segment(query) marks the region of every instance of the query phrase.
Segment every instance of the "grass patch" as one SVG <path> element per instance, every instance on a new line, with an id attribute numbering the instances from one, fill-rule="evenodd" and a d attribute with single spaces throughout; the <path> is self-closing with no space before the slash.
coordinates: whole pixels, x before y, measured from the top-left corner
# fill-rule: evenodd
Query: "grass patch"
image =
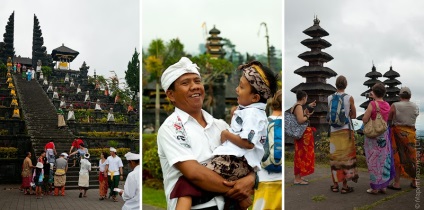
<path id="1" fill-rule="evenodd" d="M 165 195 L 164 190 L 160 190 L 151 188 L 144 186 L 142 188 L 142 198 L 143 204 L 146 204 L 166 209 L 167 205 Z"/>
<path id="2" fill-rule="evenodd" d="M 312 199 L 314 202 L 318 202 L 325 201 L 327 198 L 323 195 L 319 195 L 317 196 L 313 196 Z"/>
<path id="3" fill-rule="evenodd" d="M 404 190 L 400 192 L 398 192 L 392 195 L 386 196 L 386 197 L 371 204 L 367 205 L 357 208 L 354 209 L 357 210 L 370 210 L 383 203 L 390 200 L 395 199 L 395 198 L 400 196 L 411 191 L 413 189 L 407 189 L 409 190 Z"/>

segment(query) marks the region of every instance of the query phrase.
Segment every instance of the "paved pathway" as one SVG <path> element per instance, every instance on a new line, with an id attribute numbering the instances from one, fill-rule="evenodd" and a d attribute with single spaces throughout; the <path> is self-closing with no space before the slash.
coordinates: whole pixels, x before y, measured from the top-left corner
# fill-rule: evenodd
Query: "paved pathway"
<path id="1" fill-rule="evenodd" d="M 59 210 L 106 210 L 114 210 L 121 209 L 124 203 L 121 197 L 118 197 L 119 202 L 114 202 L 110 199 L 99 201 L 98 189 L 91 189 L 87 191 L 87 198 L 78 198 L 79 190 L 65 190 L 66 196 L 44 196 L 43 199 L 36 199 L 36 195 L 25 195 L 19 191 L 19 184 L 15 184 L 13 185 L 0 185 L 0 210 L 21 210 L 25 209 L 38 210 L 46 210 L 50 209 Z M 119 188 L 123 189 L 124 182 L 120 182 Z"/>
<path id="2" fill-rule="evenodd" d="M 349 182 L 348 185 L 354 187 L 354 192 L 347 194 L 335 193 L 330 191 L 331 177 L 329 166 L 322 166 L 320 165 L 315 167 L 315 173 L 306 177 L 309 181 L 309 185 L 293 185 L 294 176 L 292 166 L 285 166 L 285 196 L 284 201 L 286 210 L 290 210 L 294 209 L 298 210 L 321 209 L 367 209 L 380 210 L 395 209 L 399 210 L 410 209 L 424 209 L 424 202 L 423 197 L 420 193 L 421 189 L 416 190 L 409 187 L 410 181 L 406 179 L 401 179 L 401 183 L 402 191 L 396 191 L 388 189 L 386 194 L 371 195 L 365 192 L 369 187 L 369 176 L 366 170 L 360 168 L 358 183 Z M 416 203 L 416 195 L 421 201 Z"/>

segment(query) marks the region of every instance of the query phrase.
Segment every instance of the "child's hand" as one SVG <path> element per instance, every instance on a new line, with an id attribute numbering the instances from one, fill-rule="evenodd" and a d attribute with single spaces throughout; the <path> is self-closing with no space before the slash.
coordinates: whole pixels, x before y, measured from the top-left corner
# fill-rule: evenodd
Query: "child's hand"
<path id="1" fill-rule="evenodd" d="M 223 130 L 221 133 L 221 139 L 220 139 L 222 144 L 223 143 L 227 140 L 226 134 L 230 132 L 227 130 Z"/>

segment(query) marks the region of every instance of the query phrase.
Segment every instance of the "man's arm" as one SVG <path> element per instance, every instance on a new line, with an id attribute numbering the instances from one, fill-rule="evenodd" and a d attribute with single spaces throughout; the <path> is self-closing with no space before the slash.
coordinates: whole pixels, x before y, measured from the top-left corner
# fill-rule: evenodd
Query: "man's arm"
<path id="1" fill-rule="evenodd" d="M 254 186 L 255 182 L 255 175 L 253 172 L 245 177 L 235 181 L 230 182 L 223 179 L 220 175 L 213 171 L 201 165 L 197 161 L 191 160 L 187 160 L 189 161 L 179 162 L 174 164 L 175 167 L 182 172 L 185 177 L 192 183 L 197 186 L 205 190 L 213 192 L 222 193 L 226 193 L 225 195 L 231 198 L 239 200 L 245 199 L 250 196 Z"/>
<path id="2" fill-rule="evenodd" d="M 107 177 L 108 173 L 108 166 L 110 165 L 106 164 L 105 166 L 104 177 Z"/>

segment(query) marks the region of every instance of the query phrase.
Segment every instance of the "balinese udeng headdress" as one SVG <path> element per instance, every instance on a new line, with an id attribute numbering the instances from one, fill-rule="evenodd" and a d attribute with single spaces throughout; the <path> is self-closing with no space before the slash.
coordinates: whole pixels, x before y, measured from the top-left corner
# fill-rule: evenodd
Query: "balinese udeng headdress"
<path id="1" fill-rule="evenodd" d="M 239 66 L 238 69 L 243 71 L 243 74 L 250 84 L 251 85 L 258 91 L 259 95 L 266 99 L 270 98 L 272 94 L 270 88 L 269 89 L 270 83 L 266 77 L 266 76 L 263 69 L 262 70 L 262 65 L 258 62 L 251 62 L 251 63 Z"/>

